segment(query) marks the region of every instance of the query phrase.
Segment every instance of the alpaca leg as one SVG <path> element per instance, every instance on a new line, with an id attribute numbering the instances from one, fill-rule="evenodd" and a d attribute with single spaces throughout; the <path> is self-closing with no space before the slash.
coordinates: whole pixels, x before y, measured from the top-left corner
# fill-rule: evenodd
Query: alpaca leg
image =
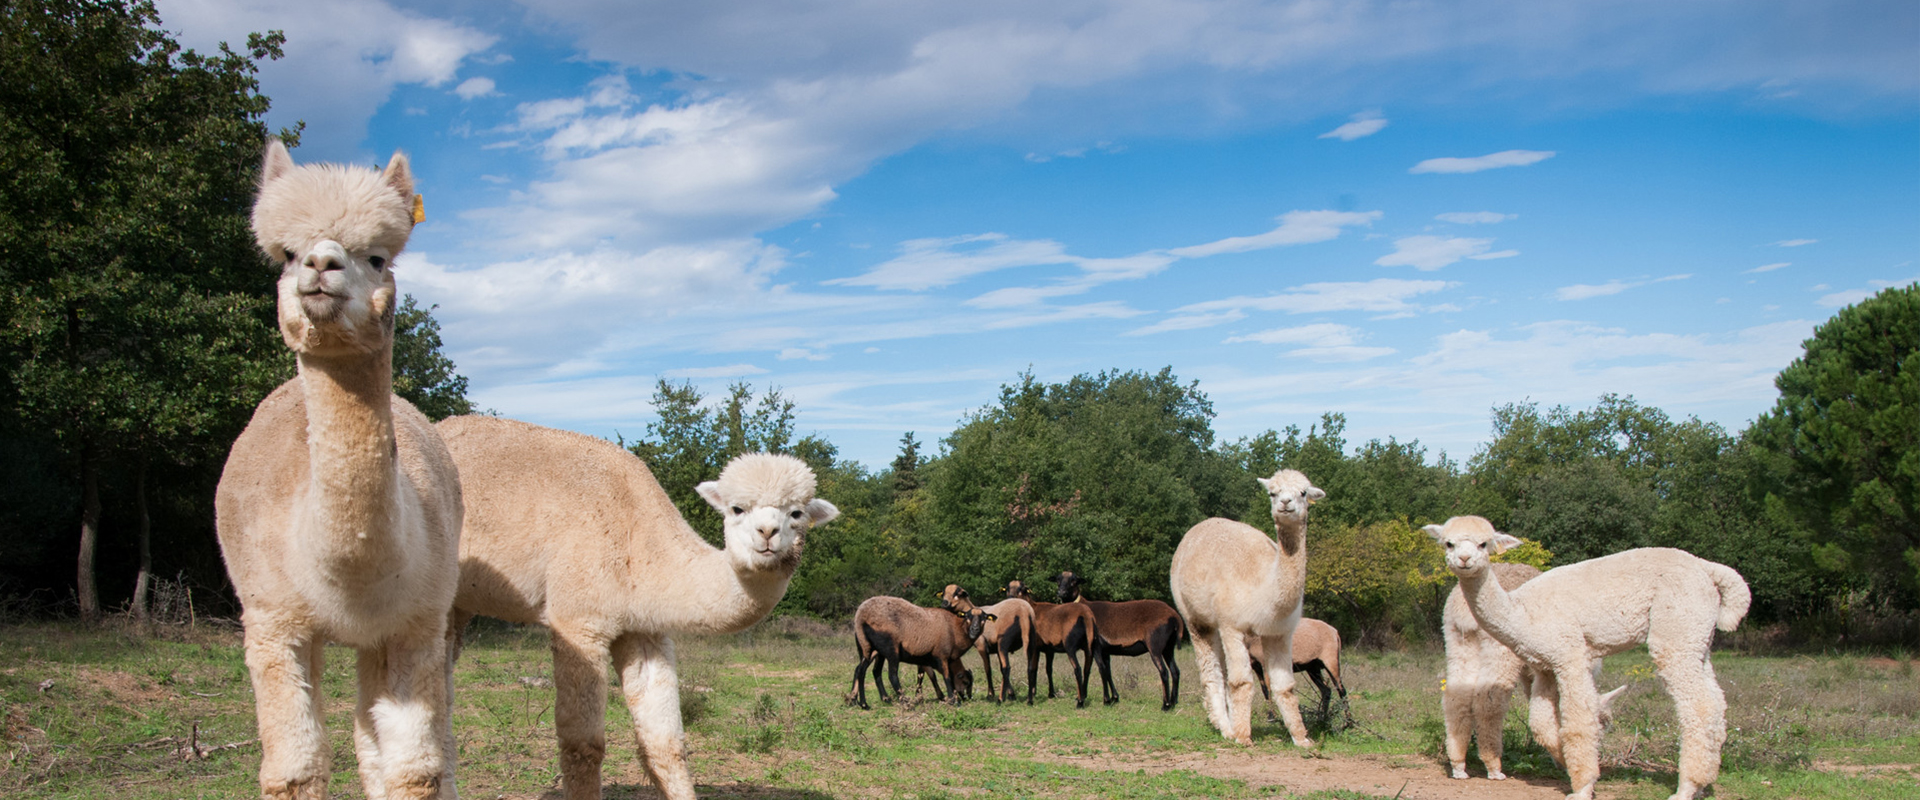
<path id="1" fill-rule="evenodd" d="M 270 623 L 248 618 L 245 627 L 245 656 L 255 694 L 258 725 L 263 753 L 259 776 L 262 797 L 274 800 L 323 800 L 327 795 L 327 784 L 331 769 L 331 749 L 322 726 L 322 701 L 320 695 L 323 647 L 318 641 L 296 641 L 264 635 L 256 632 L 274 626 Z"/>
<path id="2" fill-rule="evenodd" d="M 605 704 L 608 687 L 606 674 L 609 658 L 608 643 L 591 635 L 553 630 L 553 646 L 555 661 L 554 680 L 556 687 L 555 721 L 559 744 L 563 795 L 566 800 L 598 800 L 601 796 L 601 770 L 606 748 L 604 728 Z"/>
<path id="3" fill-rule="evenodd" d="M 1245 637 L 1236 631 L 1223 631 L 1220 656 L 1225 670 L 1225 703 L 1228 728 L 1225 732 L 1228 738 L 1242 745 L 1251 745 L 1251 706 L 1256 683 L 1253 679 L 1250 656 L 1245 645 Z"/>
<path id="4" fill-rule="evenodd" d="M 1209 721 L 1217 730 L 1230 738 L 1231 723 L 1227 712 L 1226 695 L 1224 687 L 1224 670 L 1220 652 L 1223 640 L 1218 631 L 1203 632 L 1196 630 L 1192 638 L 1195 650 L 1196 666 L 1202 682 L 1202 702 Z"/>
<path id="5" fill-rule="evenodd" d="M 1553 675 L 1543 671 L 1530 671 L 1529 708 L 1529 730 L 1536 743 L 1546 750 L 1555 763 L 1566 766 L 1561 747 L 1558 684 Z"/>
<path id="6" fill-rule="evenodd" d="M 1569 775 L 1572 791 L 1568 796 L 1570 800 L 1592 800 L 1600 772 L 1598 753 L 1599 736 L 1597 712 L 1597 693 L 1587 669 L 1587 662 L 1583 659 L 1558 665 L 1555 672 L 1559 693 L 1560 744 L 1565 767 Z"/>
<path id="7" fill-rule="evenodd" d="M 1681 732 L 1680 753 L 1677 788 L 1669 800 L 1691 800 L 1716 781 L 1720 765 L 1720 751 L 1725 739 L 1725 698 L 1711 667 L 1703 653 L 1663 653 L 1655 655 L 1658 673 L 1675 704 L 1676 716 Z"/>
<path id="8" fill-rule="evenodd" d="M 689 769 L 686 737 L 683 729 L 674 649 L 670 639 L 629 634 L 615 641 L 611 653 L 633 723 L 643 765 L 656 787 L 667 800 L 694 800 L 694 786 Z"/>
<path id="9" fill-rule="evenodd" d="M 1510 698 L 1511 690 L 1505 687 L 1496 685 L 1483 688 L 1476 693 L 1473 712 L 1477 722 L 1478 751 L 1487 771 L 1487 777 L 1492 780 L 1502 780 L 1506 778 L 1502 770 L 1503 742 L 1503 729 Z"/>
<path id="10" fill-rule="evenodd" d="M 379 647 L 359 650 L 359 694 L 355 722 L 355 737 L 362 760 L 362 778 L 370 797 L 391 800 L 451 800 L 457 796 L 448 746 L 452 739 L 449 722 L 446 619 L 436 615 L 417 630 L 395 636 Z"/>
<path id="11" fill-rule="evenodd" d="M 1269 671 L 1274 693 L 1272 700 L 1279 708 L 1284 723 L 1295 746 L 1309 749 L 1315 744 L 1308 736 L 1298 703 L 1297 684 L 1289 664 L 1289 668 L 1282 668 Z M 1286 635 L 1263 637 L 1263 646 L 1268 653 L 1282 654 L 1276 657 L 1284 660 L 1291 651 L 1291 634 Z M 1237 711 L 1237 720 L 1246 720 L 1247 712 Z M 1230 670 L 1236 666 L 1236 662 L 1229 660 L 1228 665 Z"/>
<path id="12" fill-rule="evenodd" d="M 1443 718 L 1445 730 L 1445 750 L 1451 769 L 1451 777 L 1455 779 L 1468 779 L 1469 775 L 1466 769 L 1467 746 L 1473 731 L 1473 714 L 1476 695 L 1474 688 L 1455 678 L 1448 681 L 1442 693 Z M 1487 744 L 1484 737 L 1480 744 L 1480 751 L 1483 761 L 1487 758 Z"/>

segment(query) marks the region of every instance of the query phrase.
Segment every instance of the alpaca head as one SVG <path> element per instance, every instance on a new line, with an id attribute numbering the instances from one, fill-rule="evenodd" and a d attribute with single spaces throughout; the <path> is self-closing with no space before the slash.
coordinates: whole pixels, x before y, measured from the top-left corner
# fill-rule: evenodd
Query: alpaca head
<path id="1" fill-rule="evenodd" d="M 332 164 L 297 166 L 279 139 L 269 139 L 264 158 L 259 193 L 251 217 L 257 245 L 283 269 L 278 284 L 279 323 L 283 339 L 290 348 L 305 355 L 336 356 L 376 353 L 391 347 L 396 294 L 391 261 L 403 249 L 411 233 L 413 185 L 407 158 L 398 152 L 383 171 Z"/>
<path id="2" fill-rule="evenodd" d="M 1310 505 L 1326 497 L 1326 493 L 1313 485 L 1303 473 L 1290 469 L 1281 469 L 1270 478 L 1256 478 L 1269 495 L 1271 512 L 1276 524 L 1301 525 L 1305 523 Z"/>
<path id="3" fill-rule="evenodd" d="M 815 476 L 806 463 L 792 456 L 757 453 L 736 457 L 724 468 L 718 480 L 701 483 L 695 488 L 702 498 L 723 515 L 726 549 L 739 571 L 791 571 L 799 561 L 804 533 L 812 526 L 825 523 L 839 516 L 837 508 L 827 501 L 815 497 Z"/>
<path id="4" fill-rule="evenodd" d="M 1495 530 L 1489 521 L 1479 516 L 1458 516 L 1450 519 L 1443 525 L 1428 524 L 1422 529 L 1446 550 L 1445 561 L 1449 569 L 1461 577 L 1485 573 L 1489 569 L 1490 557 L 1522 543 L 1518 538 Z"/>

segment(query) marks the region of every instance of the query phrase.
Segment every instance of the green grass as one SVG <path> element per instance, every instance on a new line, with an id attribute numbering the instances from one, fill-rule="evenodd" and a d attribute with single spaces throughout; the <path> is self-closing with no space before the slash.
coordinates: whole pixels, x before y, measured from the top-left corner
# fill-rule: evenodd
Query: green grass
<path id="1" fill-rule="evenodd" d="M 819 625 L 772 623 L 740 636 L 684 639 L 679 644 L 683 710 L 702 796 L 773 798 L 1051 798 L 1298 797 L 1330 800 L 1392 797 L 1398 783 L 1293 791 L 1279 778 L 1217 768 L 1229 763 L 1265 768 L 1399 766 L 1421 775 L 1442 774 L 1439 652 L 1349 653 L 1346 666 L 1356 728 L 1313 732 L 1321 747 L 1301 752 L 1262 708 L 1251 749 L 1228 744 L 1206 726 L 1189 650 L 1182 650 L 1182 702 L 1172 714 L 1158 711 L 1158 680 L 1144 659 L 1116 659 L 1114 672 L 1125 700 L 1117 706 L 1074 708 L 1070 697 L 1006 705 L 979 701 L 956 708 L 915 700 L 865 711 L 845 706 L 854 657 L 848 637 Z M 129 800 L 253 796 L 257 760 L 251 692 L 236 632 L 165 629 L 153 638 L 64 624 L 0 627 L 0 712 L 6 755 L 0 762 L 0 796 Z M 1755 657 L 1720 652 L 1714 662 L 1731 704 L 1721 798 L 1907 798 L 1920 793 L 1920 680 L 1913 663 L 1842 655 Z M 460 784 L 467 798 L 540 798 L 557 787 L 550 657 L 544 630 L 493 625 L 475 628 L 458 669 L 456 729 L 461 743 Z M 1678 746 L 1672 711 L 1642 652 L 1609 658 L 1602 688 L 1629 684 L 1603 746 L 1602 796 L 1635 800 L 1669 795 Z M 334 647 L 324 674 L 338 798 L 363 797 L 353 769 L 350 723 L 353 658 Z M 616 690 L 609 696 L 607 798 L 655 797 L 638 764 L 626 713 Z M 1514 703 L 1507 725 L 1507 772 L 1551 786 L 1565 775 L 1526 738 L 1523 706 Z M 1318 695 L 1308 686 L 1302 694 L 1312 722 Z M 970 655 L 980 697 L 987 696 L 977 657 Z M 188 759 L 188 742 L 196 740 L 209 754 Z M 1072 687 L 1060 662 L 1055 682 Z"/>

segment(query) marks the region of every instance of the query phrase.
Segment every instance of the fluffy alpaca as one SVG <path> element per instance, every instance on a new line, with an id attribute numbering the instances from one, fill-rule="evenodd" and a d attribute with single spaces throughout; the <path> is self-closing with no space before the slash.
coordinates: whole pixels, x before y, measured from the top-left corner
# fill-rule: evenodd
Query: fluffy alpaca
<path id="1" fill-rule="evenodd" d="M 1502 730 L 1512 690 L 1522 680 L 1524 665 L 1518 656 L 1480 629 L 1459 586 L 1454 587 L 1446 600 L 1443 612 L 1443 635 L 1447 657 L 1443 704 L 1446 751 L 1454 779 L 1468 778 L 1465 765 L 1469 740 L 1478 734 L 1478 749 L 1489 779 L 1504 780 L 1501 760 L 1503 752 Z M 1528 564 L 1490 564 L 1491 573 L 1508 592 L 1542 573 Z"/>
<path id="2" fill-rule="evenodd" d="M 1725 702 L 1708 658 L 1714 629 L 1733 630 L 1746 612 L 1751 598 L 1746 582 L 1733 569 L 1669 547 L 1636 549 L 1553 569 L 1509 592 L 1492 579 L 1489 558 L 1520 540 L 1495 530 L 1484 518 L 1468 516 L 1424 528 L 1446 551 L 1447 566 L 1456 574 L 1472 615 L 1485 632 L 1517 654 L 1535 674 L 1531 690 L 1535 715 L 1551 710 L 1558 724 L 1558 746 L 1574 792 L 1568 798 L 1591 800 L 1598 775 L 1599 703 L 1591 671 L 1592 660 L 1644 643 L 1669 694 L 1674 700 L 1682 733 L 1678 785 L 1670 800 L 1690 800 L 1717 778 L 1720 748 L 1725 739 Z"/>
<path id="3" fill-rule="evenodd" d="M 1171 560 L 1170 583 L 1176 606 L 1189 623 L 1209 721 L 1228 739 L 1251 745 L 1252 694 L 1256 685 L 1244 639 L 1249 635 L 1261 636 L 1266 653 L 1292 653 L 1292 636 L 1299 620 L 1306 573 L 1305 531 L 1309 505 L 1326 496 L 1299 471 L 1284 469 L 1258 481 L 1268 493 L 1278 541 L 1241 522 L 1217 518 L 1201 521 L 1186 533 Z M 1312 747 L 1300 713 L 1292 670 L 1276 670 L 1269 676 L 1275 690 L 1272 696 L 1295 746 Z"/>
<path id="4" fill-rule="evenodd" d="M 357 765 L 368 797 L 377 799 L 456 797 L 451 732 L 448 720 L 447 616 L 456 588 L 461 489 L 455 466 L 429 420 L 391 392 L 395 282 L 390 267 L 411 234 L 412 181 L 407 160 L 397 152 L 384 171 L 329 165 L 296 166 L 279 140 L 269 140 L 252 224 L 259 247 L 284 267 L 278 283 L 279 329 L 298 362 L 299 374 L 264 400 L 230 452 L 216 494 L 216 523 L 223 556 L 243 607 L 246 658 L 253 682 L 263 754 L 259 778 L 263 798 L 325 798 L 332 750 L 324 732 L 320 674 L 325 642 L 336 641 L 358 649 L 358 698 L 354 718 Z"/>
<path id="5" fill-rule="evenodd" d="M 461 578 L 455 613 L 456 630 L 475 615 L 550 627 L 557 698 L 555 716 L 566 800 L 600 798 L 608 663 L 618 672 L 645 769 L 663 795 L 674 800 L 694 797 L 681 718 L 672 633 L 733 633 L 759 622 L 783 596 L 800 558 L 804 532 L 837 516 L 834 505 L 815 497 L 815 476 L 803 462 L 788 456 L 749 454 L 733 459 L 716 482 L 701 483 L 698 493 L 725 517 L 725 550 L 711 547 L 688 525 L 643 462 L 620 446 L 592 437 L 494 417 L 468 416 L 445 419 L 438 427 L 460 469 L 469 497 L 461 543 Z"/>

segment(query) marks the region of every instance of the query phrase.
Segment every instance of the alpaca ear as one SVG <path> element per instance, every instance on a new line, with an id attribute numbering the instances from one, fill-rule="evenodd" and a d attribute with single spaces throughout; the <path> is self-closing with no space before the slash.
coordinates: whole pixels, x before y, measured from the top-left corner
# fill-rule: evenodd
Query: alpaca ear
<path id="1" fill-rule="evenodd" d="M 413 194 L 413 179 L 407 157 L 401 151 L 396 151 L 386 168 L 382 173 L 382 180 L 411 205 Z"/>
<path id="2" fill-rule="evenodd" d="M 269 137 L 264 151 L 260 183 L 263 186 L 293 170 L 295 165 L 287 148 L 278 137 Z"/>
<path id="3" fill-rule="evenodd" d="M 811 525 L 820 525 L 828 522 L 838 517 L 840 513 L 836 506 L 823 499 L 815 499 L 808 502 L 805 509 Z"/>
<path id="4" fill-rule="evenodd" d="M 1271 492 L 1272 488 L 1272 484 L 1270 479 L 1262 477 L 1256 477 L 1256 480 L 1265 492 L 1266 491 Z"/>
<path id="5" fill-rule="evenodd" d="M 1325 498 L 1327 494 L 1321 489 L 1310 485 L 1303 495 L 1310 503 L 1319 501 Z"/>
<path id="6" fill-rule="evenodd" d="M 1422 527 L 1422 530 L 1438 543 L 1444 544 L 1445 528 L 1438 524 L 1429 524 Z"/>
<path id="7" fill-rule="evenodd" d="M 1503 533 L 1496 532 L 1492 540 L 1493 547 L 1491 551 L 1495 554 L 1503 552 L 1509 549 L 1523 544 L 1522 540 L 1516 537 Z"/>
<path id="8" fill-rule="evenodd" d="M 696 492 L 716 510 L 724 516 L 728 511 L 728 506 L 720 493 L 718 481 L 709 481 L 701 483 L 696 486 Z"/>

